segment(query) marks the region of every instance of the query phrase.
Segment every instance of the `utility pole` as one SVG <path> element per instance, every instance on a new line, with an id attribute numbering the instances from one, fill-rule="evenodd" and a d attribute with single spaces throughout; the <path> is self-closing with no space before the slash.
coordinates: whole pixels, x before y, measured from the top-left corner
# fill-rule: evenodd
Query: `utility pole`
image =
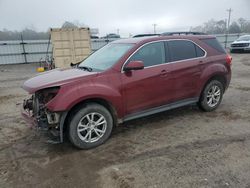
<path id="1" fill-rule="evenodd" d="M 117 33 L 119 36 L 120 29 L 117 29 Z"/>
<path id="2" fill-rule="evenodd" d="M 228 19 L 227 22 L 228 20 L 227 26 L 225 40 L 225 49 L 227 46 L 228 38 L 230 23 L 232 9 L 231 8 L 226 10 L 226 12 L 227 10 L 229 14 L 228 15 Z"/>
<path id="3" fill-rule="evenodd" d="M 228 17 L 228 24 L 226 25 L 228 25 L 227 29 L 228 27 L 228 34 L 229 32 L 230 22 L 232 9 L 231 8 L 226 10 L 226 12 L 227 10 L 229 14 Z"/>
<path id="4" fill-rule="evenodd" d="M 156 34 L 156 28 L 157 24 L 154 23 L 153 25 L 154 29 L 154 34 Z"/>

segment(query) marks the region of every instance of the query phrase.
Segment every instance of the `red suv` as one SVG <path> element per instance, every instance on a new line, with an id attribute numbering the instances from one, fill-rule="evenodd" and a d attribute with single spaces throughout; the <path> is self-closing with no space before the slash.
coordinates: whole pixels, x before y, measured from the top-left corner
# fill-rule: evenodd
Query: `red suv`
<path id="1" fill-rule="evenodd" d="M 221 102 L 223 94 L 228 87 L 231 77 L 231 58 L 225 51 L 218 42 L 215 37 L 206 35 L 173 35 L 169 36 L 159 36 L 135 38 L 118 40 L 108 44 L 91 55 L 80 63 L 76 67 L 67 69 L 57 69 L 40 74 L 28 80 L 24 83 L 23 88 L 30 93 L 33 97 L 24 101 L 23 109 L 23 116 L 41 129 L 49 130 L 59 137 L 62 143 L 66 132 L 70 141 L 77 147 L 83 149 L 93 148 L 103 143 L 110 137 L 113 127 L 120 123 L 145 116 L 186 105 L 197 103 L 200 108 L 205 111 L 211 111 L 216 109 Z"/>

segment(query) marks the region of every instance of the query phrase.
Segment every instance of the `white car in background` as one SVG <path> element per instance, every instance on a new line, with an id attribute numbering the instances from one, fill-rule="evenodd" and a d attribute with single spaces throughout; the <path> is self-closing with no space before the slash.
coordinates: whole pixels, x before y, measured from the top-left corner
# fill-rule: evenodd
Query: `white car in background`
<path id="1" fill-rule="evenodd" d="M 243 51 L 249 51 L 250 53 L 250 35 L 244 35 L 240 37 L 237 40 L 232 43 L 231 42 L 230 48 L 230 52 Z"/>

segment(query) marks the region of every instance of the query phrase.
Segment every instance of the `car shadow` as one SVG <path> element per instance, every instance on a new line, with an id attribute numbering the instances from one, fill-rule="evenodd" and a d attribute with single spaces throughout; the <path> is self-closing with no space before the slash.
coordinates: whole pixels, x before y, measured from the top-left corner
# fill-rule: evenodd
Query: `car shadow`
<path id="1" fill-rule="evenodd" d="M 125 132 L 134 131 L 137 129 L 143 129 L 146 125 L 147 127 L 148 128 L 156 128 L 155 124 L 162 121 L 166 121 L 174 119 L 178 119 L 181 117 L 191 115 L 196 112 L 201 112 L 197 106 L 195 105 L 189 105 L 191 106 L 186 106 L 162 112 L 148 116 L 132 120 L 128 121 L 118 125 L 113 131 L 112 136 L 113 137 L 119 136 L 121 134 Z M 165 124 L 163 125 L 156 125 L 159 126 L 166 126 Z"/>

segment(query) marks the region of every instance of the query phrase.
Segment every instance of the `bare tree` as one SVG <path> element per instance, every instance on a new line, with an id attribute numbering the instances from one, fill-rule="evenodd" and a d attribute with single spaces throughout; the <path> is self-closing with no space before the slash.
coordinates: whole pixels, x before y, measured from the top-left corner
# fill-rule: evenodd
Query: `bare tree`
<path id="1" fill-rule="evenodd" d="M 66 21 L 62 24 L 62 28 L 75 28 L 84 27 L 88 27 L 88 26 L 84 24 L 79 22 L 80 21 L 75 20 L 77 21 L 72 22 L 68 21 Z"/>
<path id="2" fill-rule="evenodd" d="M 243 28 L 247 21 L 243 18 L 239 18 L 238 20 L 239 26 L 240 24 L 240 29 L 243 30 Z"/>
<path id="3" fill-rule="evenodd" d="M 229 28 L 229 33 L 241 33 L 241 29 L 238 23 L 236 22 L 232 22 L 232 23 Z"/>
<path id="4" fill-rule="evenodd" d="M 62 26 L 62 28 L 78 28 L 78 26 L 71 22 L 67 21 L 65 21 Z"/>
<path id="5" fill-rule="evenodd" d="M 204 32 L 210 34 L 222 34 L 226 33 L 226 26 L 227 24 L 225 20 L 222 20 L 216 21 L 212 19 L 199 26 L 193 27 L 191 27 L 190 31 Z M 237 22 L 236 21 L 232 22 L 230 26 L 229 27 L 229 32 L 232 33 L 239 33 L 243 32 L 246 33 L 250 33 L 250 21 L 248 21 L 243 18 L 239 18 Z"/>

